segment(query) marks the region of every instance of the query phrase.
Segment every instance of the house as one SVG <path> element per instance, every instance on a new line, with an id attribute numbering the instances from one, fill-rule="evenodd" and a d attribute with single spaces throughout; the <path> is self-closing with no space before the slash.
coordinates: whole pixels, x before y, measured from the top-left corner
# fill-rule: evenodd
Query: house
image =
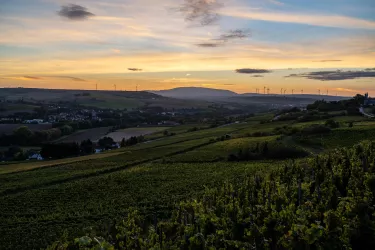
<path id="1" fill-rule="evenodd" d="M 29 124 L 41 124 L 45 121 L 42 119 L 33 119 L 31 120 L 25 120 L 24 123 Z"/>
<path id="2" fill-rule="evenodd" d="M 375 104 L 375 98 L 370 98 L 368 93 L 365 93 L 365 97 L 364 104 L 366 106 L 374 106 Z"/>
<path id="3" fill-rule="evenodd" d="M 95 153 L 97 154 L 103 152 L 103 149 L 101 149 L 97 148 L 96 150 L 95 148 Z"/>
<path id="4" fill-rule="evenodd" d="M 119 149 L 121 147 L 119 143 L 116 143 L 112 144 L 112 149 L 117 149 L 115 148 Z"/>
<path id="5" fill-rule="evenodd" d="M 40 155 L 42 154 L 36 153 L 31 155 L 30 155 L 28 159 L 31 160 L 44 160 L 44 158 Z"/>

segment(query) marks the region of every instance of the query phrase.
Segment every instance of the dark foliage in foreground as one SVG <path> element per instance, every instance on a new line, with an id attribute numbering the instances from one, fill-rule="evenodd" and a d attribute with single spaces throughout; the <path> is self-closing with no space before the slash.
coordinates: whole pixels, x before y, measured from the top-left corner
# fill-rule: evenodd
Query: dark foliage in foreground
<path id="1" fill-rule="evenodd" d="M 374 216 L 375 194 L 375 143 L 366 142 L 349 149 L 340 149 L 329 155 L 323 155 L 299 164 L 290 163 L 266 173 L 260 173 L 235 182 L 228 182 L 215 189 L 206 190 L 205 194 L 199 199 L 185 202 L 176 207 L 171 218 L 167 221 L 147 220 L 135 210 L 131 211 L 125 219 L 117 223 L 115 232 L 103 232 L 104 238 L 89 234 L 70 242 L 57 242 L 48 249 L 219 249 L 375 249 L 375 224 Z"/>

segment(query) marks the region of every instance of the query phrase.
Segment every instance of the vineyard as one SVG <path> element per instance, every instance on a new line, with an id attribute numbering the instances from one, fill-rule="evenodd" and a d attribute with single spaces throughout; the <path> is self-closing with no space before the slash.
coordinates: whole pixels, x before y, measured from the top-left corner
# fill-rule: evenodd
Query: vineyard
<path id="1" fill-rule="evenodd" d="M 337 150 L 332 154 L 322 155 L 298 164 L 290 162 L 267 173 L 258 172 L 245 178 L 227 182 L 216 188 L 208 189 L 198 198 L 185 201 L 175 208 L 171 217 L 167 220 L 158 222 L 155 218 L 144 216 L 137 210 L 131 210 L 123 220 L 118 222 L 114 229 L 95 236 L 88 234 L 70 242 L 57 242 L 48 249 L 96 249 L 100 247 L 104 249 L 252 249 L 375 249 L 375 223 L 374 219 L 375 191 L 375 143 L 363 143 L 350 149 Z"/>
<path id="2" fill-rule="evenodd" d="M 207 248 L 305 249 L 305 244 L 316 245 L 311 249 L 326 249 L 329 240 L 340 242 L 339 249 L 354 247 L 353 232 L 360 232 L 360 217 L 353 219 L 350 214 L 361 201 L 372 202 L 369 197 L 372 191 L 366 186 L 372 175 L 374 160 L 373 144 L 367 144 L 348 150 L 334 148 L 353 145 L 365 139 L 375 139 L 375 126 L 373 121 L 357 119 L 352 128 L 347 123 L 356 119 L 349 117 L 339 117 L 340 127 L 329 129 L 323 134 L 304 134 L 305 129 L 318 124 L 324 127 L 327 120 L 300 123 L 293 121 L 263 122 L 272 115 L 266 114 L 249 118 L 246 122 L 230 124 L 219 127 L 195 124 L 172 127 L 148 136 L 149 141 L 100 154 L 50 161 L 0 165 L 0 249 L 40 249 L 57 242 L 54 249 L 62 242 L 69 242 L 69 249 L 80 247 L 70 240 L 87 235 L 80 242 L 93 244 L 95 235 L 103 237 L 103 244 L 130 249 L 167 248 L 201 249 L 203 242 Z M 301 153 L 301 159 L 289 160 L 295 153 Z M 352 191 L 352 185 L 362 185 L 357 191 Z M 335 236 L 338 232 L 345 234 L 339 239 Z M 344 184 L 348 186 L 344 191 L 340 190 Z M 353 202 L 354 192 L 358 199 Z M 332 220 L 334 227 L 326 220 Z M 334 150 L 330 157 L 326 154 Z M 138 232 L 135 236 L 129 232 Z"/>

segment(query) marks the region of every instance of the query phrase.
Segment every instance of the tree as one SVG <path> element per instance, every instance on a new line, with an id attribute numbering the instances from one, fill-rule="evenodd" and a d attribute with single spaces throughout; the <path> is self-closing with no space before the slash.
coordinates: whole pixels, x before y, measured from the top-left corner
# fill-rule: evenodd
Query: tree
<path id="1" fill-rule="evenodd" d="M 338 128 L 340 126 L 339 122 L 337 122 L 331 119 L 330 119 L 325 122 L 325 126 L 332 128 Z"/>
<path id="2" fill-rule="evenodd" d="M 105 137 L 101 138 L 98 142 L 99 146 L 102 148 L 108 149 L 112 147 L 112 146 L 115 142 L 114 141 L 111 137 Z"/>
<path id="3" fill-rule="evenodd" d="M 90 139 L 82 141 L 80 147 L 83 154 L 90 154 L 94 152 L 94 146 L 93 142 Z"/>
<path id="4" fill-rule="evenodd" d="M 125 138 L 123 138 L 120 145 L 122 146 L 120 147 L 125 147 L 126 145 L 126 143 Z"/>
<path id="5" fill-rule="evenodd" d="M 43 145 L 41 150 L 41 154 L 43 158 L 62 158 L 67 157 L 78 156 L 80 153 L 80 148 L 78 144 L 76 143 L 61 143 L 59 144 L 45 144 Z"/>
<path id="6" fill-rule="evenodd" d="M 62 135 L 68 135 L 72 133 L 73 132 L 73 128 L 72 127 L 68 125 L 65 125 L 59 128 L 61 131 Z"/>
<path id="7" fill-rule="evenodd" d="M 18 128 L 13 132 L 13 133 L 16 145 L 17 144 L 22 145 L 26 145 L 30 144 L 31 141 L 33 136 L 33 132 L 27 127 L 26 126 L 22 126 Z"/>

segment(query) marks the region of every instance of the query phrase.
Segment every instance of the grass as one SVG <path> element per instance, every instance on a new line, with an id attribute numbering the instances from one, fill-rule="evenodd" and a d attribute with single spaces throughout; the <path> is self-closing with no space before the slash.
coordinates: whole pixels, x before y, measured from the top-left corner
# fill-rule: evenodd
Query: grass
<path id="1" fill-rule="evenodd" d="M 4 165 L 0 165 L 0 175 L 3 174 L 7 174 L 16 172 L 23 171 L 31 170 L 44 167 L 53 166 L 62 164 L 75 163 L 83 161 L 91 160 L 95 160 L 104 158 L 109 157 L 123 153 L 124 152 L 109 152 L 105 154 L 96 154 L 78 157 L 61 159 L 57 160 L 45 161 L 35 161 L 29 162 L 15 163 Z"/>

